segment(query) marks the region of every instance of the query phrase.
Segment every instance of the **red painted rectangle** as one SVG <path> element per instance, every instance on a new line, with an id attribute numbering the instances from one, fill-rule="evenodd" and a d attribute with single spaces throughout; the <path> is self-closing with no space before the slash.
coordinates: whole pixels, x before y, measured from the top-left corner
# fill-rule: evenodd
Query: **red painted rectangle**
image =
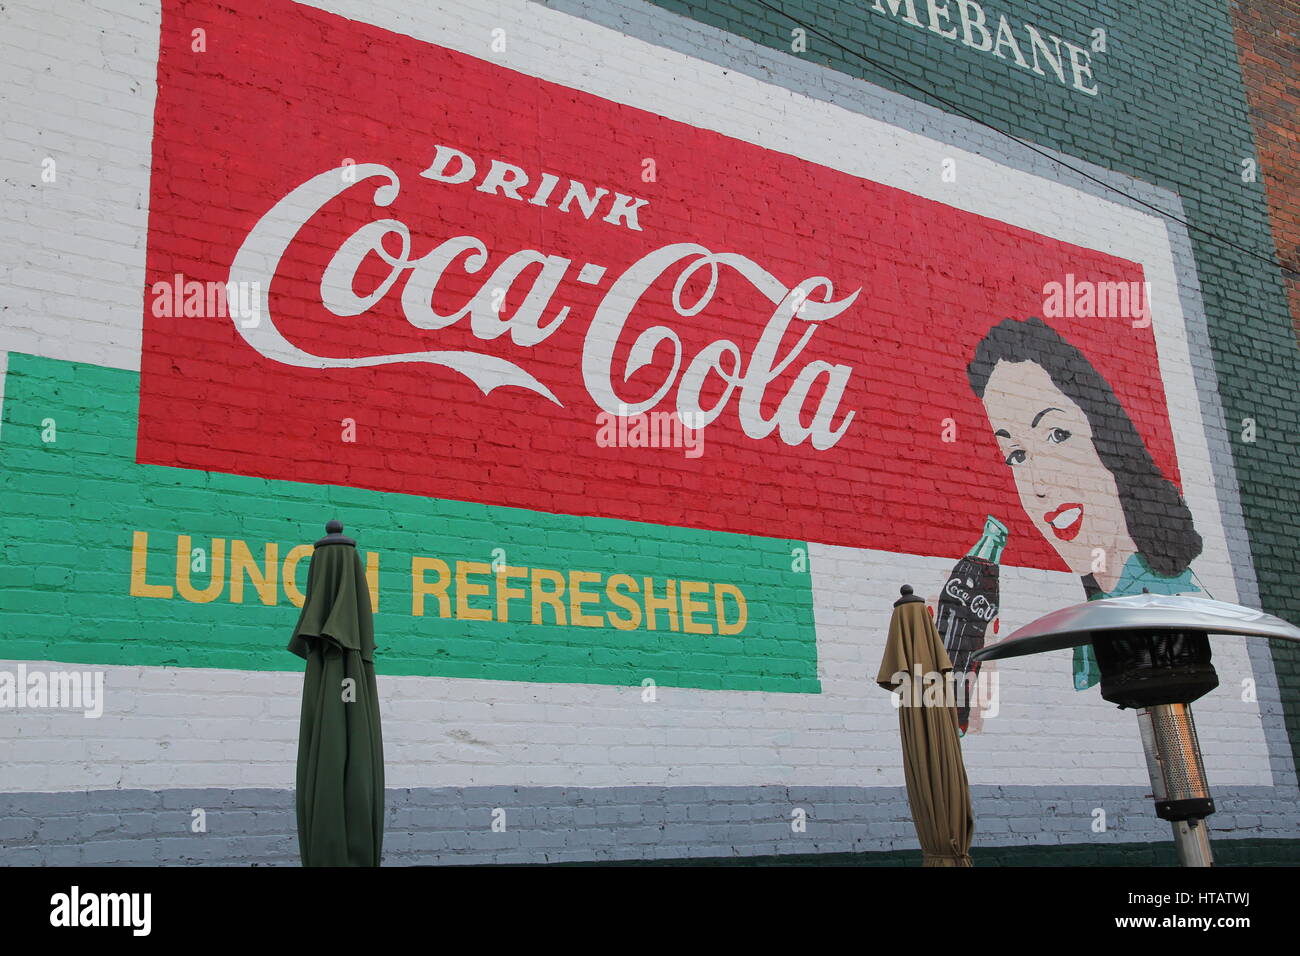
<path id="1" fill-rule="evenodd" d="M 1007 562 L 1055 569 L 1065 565 L 1018 505 L 1016 486 L 965 370 L 981 337 L 1002 318 L 1042 315 L 1045 283 L 1064 279 L 1141 282 L 1141 267 L 793 157 L 511 70 L 508 52 L 494 63 L 285 1 L 163 2 L 145 299 L 138 458 L 142 462 L 922 554 L 963 554 L 992 513 L 1011 525 Z M 1050 320 L 1101 372 L 1166 477 L 1178 477 L 1152 332 L 1122 318 Z M 679 448 L 608 447 L 599 441 L 600 413 L 654 400 L 649 412 L 686 408 L 696 393 L 702 406 L 722 402 L 697 458 Z M 256 327 L 192 304 L 158 302 L 177 274 L 183 282 L 261 281 L 267 296 Z M 475 174 L 462 184 L 430 178 L 440 145 L 472 158 Z M 572 180 L 600 194 L 588 219 L 577 196 L 559 208 Z M 819 276 L 803 314 L 794 314 L 789 290 Z M 696 389 L 692 373 L 711 355 L 732 381 L 713 370 Z M 469 167 L 449 159 L 442 180 L 457 180 Z M 481 188 L 496 159 L 500 162 L 497 191 Z M 501 270 L 534 259 L 511 283 Z M 623 376 L 637 350 L 646 364 Z"/>

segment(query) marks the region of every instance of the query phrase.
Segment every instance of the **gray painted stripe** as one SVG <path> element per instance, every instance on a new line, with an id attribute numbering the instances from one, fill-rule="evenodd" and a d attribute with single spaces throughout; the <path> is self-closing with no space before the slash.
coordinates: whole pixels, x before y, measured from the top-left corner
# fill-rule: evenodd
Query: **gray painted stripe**
<path id="1" fill-rule="evenodd" d="M 388 790 L 384 865 L 528 863 L 918 850 L 903 788 L 808 787 L 552 788 L 485 787 Z M 0 865 L 298 865 L 292 790 L 176 789 L 0 794 Z M 977 846 L 1088 845 L 1168 841 L 1171 834 L 1140 787 L 1058 788 L 974 786 Z M 1293 799 L 1273 788 L 1253 787 L 1215 792 L 1220 811 L 1209 819 L 1212 839 L 1300 839 Z M 807 812 L 807 832 L 794 833 L 790 822 L 796 807 Z M 195 808 L 205 809 L 207 833 L 190 830 Z M 1092 833 L 1095 808 L 1105 809 L 1107 831 Z M 494 808 L 505 809 L 505 832 L 491 831 Z"/>

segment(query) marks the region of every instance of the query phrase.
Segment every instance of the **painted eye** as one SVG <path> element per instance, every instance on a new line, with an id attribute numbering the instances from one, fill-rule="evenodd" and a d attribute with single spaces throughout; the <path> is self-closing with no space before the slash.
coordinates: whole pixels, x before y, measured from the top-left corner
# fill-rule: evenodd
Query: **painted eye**
<path id="1" fill-rule="evenodd" d="M 1013 466 L 1023 463 L 1026 457 L 1025 451 L 1018 449 L 1009 454 L 1006 459 L 1006 464 Z"/>
<path id="2" fill-rule="evenodd" d="M 1054 427 L 1049 432 L 1047 436 L 1047 440 L 1052 443 L 1059 444 L 1063 443 L 1071 437 L 1071 432 L 1067 430 L 1058 427 Z"/>

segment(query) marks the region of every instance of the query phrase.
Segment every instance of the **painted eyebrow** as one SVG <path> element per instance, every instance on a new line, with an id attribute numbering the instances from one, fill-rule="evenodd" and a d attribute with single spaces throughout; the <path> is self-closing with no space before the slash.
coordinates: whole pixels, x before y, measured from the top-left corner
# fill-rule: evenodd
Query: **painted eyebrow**
<path id="1" fill-rule="evenodd" d="M 999 437 L 1009 439 L 1011 438 L 1010 433 L 1005 429 L 998 429 L 995 433 L 995 437 Z"/>
<path id="2" fill-rule="evenodd" d="M 1036 428 L 1043 416 L 1052 411 L 1062 411 L 1060 408 L 1050 407 L 1039 412 L 1033 419 L 1031 423 L 1031 428 Z"/>

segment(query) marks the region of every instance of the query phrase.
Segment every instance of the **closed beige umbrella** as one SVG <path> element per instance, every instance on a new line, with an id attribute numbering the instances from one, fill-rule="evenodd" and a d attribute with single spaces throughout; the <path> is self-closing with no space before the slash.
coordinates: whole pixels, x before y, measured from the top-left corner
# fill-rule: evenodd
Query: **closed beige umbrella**
<path id="1" fill-rule="evenodd" d="M 949 682 L 936 677 L 953 669 L 927 608 L 910 586 L 904 586 L 891 618 L 886 649 L 876 680 L 884 689 L 901 693 L 899 716 L 906 787 L 925 867 L 959 867 L 972 865 L 969 852 L 975 826 L 968 783 L 959 741 L 957 711 L 951 696 L 944 692 Z"/>

